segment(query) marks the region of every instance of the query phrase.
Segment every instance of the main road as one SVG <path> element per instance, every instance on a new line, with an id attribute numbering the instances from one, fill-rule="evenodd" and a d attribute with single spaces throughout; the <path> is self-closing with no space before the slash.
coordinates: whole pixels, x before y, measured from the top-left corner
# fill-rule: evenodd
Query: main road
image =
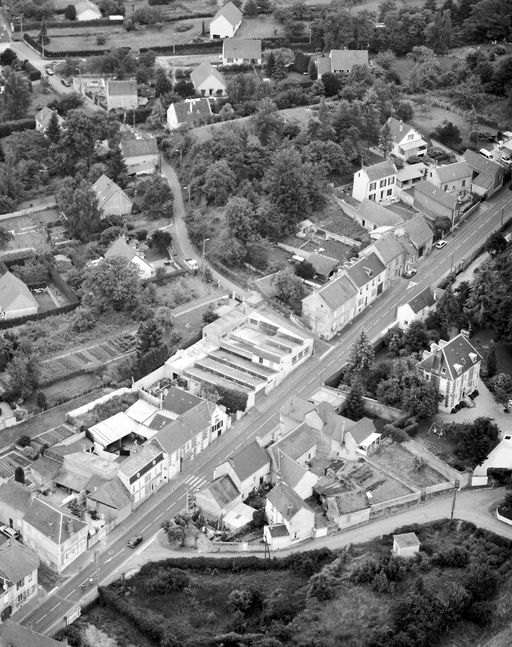
<path id="1" fill-rule="evenodd" d="M 106 582 L 123 570 L 125 563 L 135 553 L 125 545 L 127 540 L 133 534 L 143 534 L 147 539 L 155 535 L 161 523 L 183 509 L 188 491 L 195 491 L 210 480 L 215 466 L 243 445 L 271 428 L 277 411 L 287 399 L 294 395 L 309 397 L 343 364 L 353 343 L 363 329 L 370 338 L 375 338 L 394 321 L 397 306 L 415 295 L 427 285 L 436 285 L 443 276 L 479 249 L 490 233 L 512 218 L 512 192 L 507 189 L 483 204 L 479 211 L 475 214 L 449 237 L 449 244 L 442 250 L 435 249 L 422 261 L 414 282 L 400 278 L 385 293 L 338 335 L 333 345 L 321 356 L 314 356 L 294 371 L 287 379 L 213 444 L 192 461 L 186 461 L 182 473 L 139 507 L 124 524 L 109 534 L 104 545 L 91 549 L 77 559 L 67 570 L 65 581 L 35 609 L 25 614 L 21 621 L 39 632 L 50 634 L 62 626 L 63 618 L 74 606 L 94 595 L 93 585 L 83 594 L 79 586 L 85 582 L 88 588 L 91 577 L 96 582 Z M 466 515 L 480 523 L 488 516 L 478 511 L 478 496 L 474 491 L 461 494 L 462 501 L 467 501 Z M 397 524 L 423 518 L 421 511 L 411 511 L 409 515 L 397 517 Z M 359 529 L 358 540 L 373 536 L 372 525 Z M 179 196 L 183 208 L 179 185 L 173 184 L 175 199 Z M 191 251 L 182 240 L 183 251 L 187 253 Z M 336 535 L 342 546 L 344 534 Z M 332 538 L 331 545 L 337 545 L 337 538 Z M 135 552 L 144 550 L 144 543 Z M 509 528 L 504 528 L 503 534 L 507 534 Z M 474 518 L 471 511 L 475 503 Z"/>

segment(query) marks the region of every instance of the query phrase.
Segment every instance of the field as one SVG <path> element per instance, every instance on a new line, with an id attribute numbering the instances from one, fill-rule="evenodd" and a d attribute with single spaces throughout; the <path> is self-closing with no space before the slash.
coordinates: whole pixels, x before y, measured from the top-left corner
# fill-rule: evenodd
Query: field
<path id="1" fill-rule="evenodd" d="M 210 647 L 222 645 L 261 645 L 305 647 L 358 647 L 369 644 L 372 633 L 386 626 L 394 633 L 403 632 L 401 644 L 437 647 L 509 646 L 510 640 L 487 644 L 489 639 L 509 626 L 512 607 L 511 542 L 464 522 L 443 520 L 434 523 L 400 528 L 395 532 L 415 532 L 421 544 L 420 554 L 412 560 L 390 561 L 392 535 L 340 551 L 323 550 L 295 554 L 283 559 L 266 560 L 254 558 L 217 558 L 173 559 L 147 564 L 137 574 L 116 582 L 102 590 L 102 603 L 85 612 L 68 633 L 84 638 L 93 626 L 101 632 L 98 645 L 156 647 L 164 634 L 170 643 L 182 647 Z M 422 642 L 410 642 L 416 629 L 427 638 Z M 478 621 L 479 604 L 485 616 L 485 621 Z M 169 583 L 167 589 L 158 591 L 164 582 Z"/>
<path id="2" fill-rule="evenodd" d="M 419 488 L 423 488 L 443 482 L 447 479 L 427 465 L 418 470 L 414 466 L 414 455 L 400 445 L 394 443 L 392 444 L 382 444 L 379 448 L 371 457 L 372 461 L 397 475 L 406 483 Z"/>
<path id="3" fill-rule="evenodd" d="M 251 18 L 244 18 L 240 27 L 236 34 L 236 38 L 244 38 L 248 39 L 261 38 L 261 39 L 277 37 L 283 35 L 283 27 L 282 23 L 277 22 L 273 15 L 261 15 L 260 16 Z"/>

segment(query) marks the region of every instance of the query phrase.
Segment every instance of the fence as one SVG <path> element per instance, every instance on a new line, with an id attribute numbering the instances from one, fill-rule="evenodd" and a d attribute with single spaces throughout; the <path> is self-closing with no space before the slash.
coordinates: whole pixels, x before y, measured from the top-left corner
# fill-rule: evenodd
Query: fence
<path id="1" fill-rule="evenodd" d="M 403 506 L 413 502 L 419 502 L 421 498 L 421 492 L 413 492 L 413 493 L 401 496 L 394 499 L 388 500 L 380 503 L 372 504 L 370 514 L 370 520 L 377 512 L 388 510 L 394 508 Z"/>

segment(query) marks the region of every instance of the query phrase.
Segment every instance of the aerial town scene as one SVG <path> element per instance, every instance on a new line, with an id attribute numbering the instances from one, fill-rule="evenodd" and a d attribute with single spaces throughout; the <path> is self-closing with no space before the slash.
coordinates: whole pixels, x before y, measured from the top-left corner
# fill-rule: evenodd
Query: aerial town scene
<path id="1" fill-rule="evenodd" d="M 0 0 L 0 647 L 512 647 L 512 0 Z"/>

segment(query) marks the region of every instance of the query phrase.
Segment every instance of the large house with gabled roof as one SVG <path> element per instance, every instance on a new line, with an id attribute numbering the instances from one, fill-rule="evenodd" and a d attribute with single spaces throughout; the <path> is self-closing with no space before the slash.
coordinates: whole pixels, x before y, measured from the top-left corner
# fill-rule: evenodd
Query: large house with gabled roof
<path id="1" fill-rule="evenodd" d="M 13 319 L 38 313 L 39 305 L 37 301 L 30 290 L 24 282 L 9 271 L 6 271 L 0 278 L 0 319 Z"/>
<path id="2" fill-rule="evenodd" d="M 461 333 L 449 341 L 441 340 L 437 343 L 432 343 L 429 351 L 424 349 L 422 358 L 418 365 L 418 370 L 423 377 L 435 385 L 442 397 L 440 407 L 441 411 L 450 412 L 456 406 L 467 398 L 478 389 L 481 362 L 482 357 L 469 341 L 465 334 Z"/>
<path id="3" fill-rule="evenodd" d="M 385 149 L 387 154 L 391 153 L 396 157 L 404 161 L 412 157 L 421 157 L 427 154 L 427 143 L 419 132 L 413 127 L 393 117 L 389 117 L 380 130 L 382 144 Z"/>
<path id="4" fill-rule="evenodd" d="M 94 192 L 98 201 L 98 206 L 101 211 L 101 217 L 104 218 L 108 216 L 115 215 L 120 216 L 130 214 L 132 210 L 132 201 L 122 189 L 112 180 L 106 174 L 102 174 L 92 186 Z"/>
<path id="5" fill-rule="evenodd" d="M 404 249 L 405 256 L 404 261 L 405 270 L 416 266 L 420 258 L 430 253 L 433 242 L 433 231 L 427 223 L 423 215 L 420 214 L 407 221 L 395 227 L 394 234 Z"/>
<path id="6" fill-rule="evenodd" d="M 328 56 L 322 54 L 317 56 L 313 59 L 316 66 L 318 79 L 325 73 L 341 74 L 349 74 L 355 65 L 369 65 L 368 50 L 332 49 Z"/>
<path id="7" fill-rule="evenodd" d="M 38 583 L 38 569 L 40 561 L 36 553 L 29 548 L 24 546 L 19 542 L 11 539 L 0 545 L 0 619 L 4 619 L 17 611 L 37 593 Z"/>
<path id="8" fill-rule="evenodd" d="M 203 97 L 208 97 L 213 98 L 225 96 L 227 92 L 227 85 L 221 73 L 208 62 L 204 61 L 192 71 L 190 78 L 197 93 Z"/>
<path id="9" fill-rule="evenodd" d="M 223 41 L 222 63 L 225 67 L 246 65 L 244 66 L 261 65 L 262 61 L 262 47 L 261 40 L 255 39 L 245 39 L 229 38 Z"/>
<path id="10" fill-rule="evenodd" d="M 268 522 L 264 529 L 264 540 L 271 550 L 287 547 L 293 543 L 313 537 L 315 525 L 315 514 L 311 507 L 284 481 L 277 484 L 267 495 L 265 511 Z"/>
<path id="11" fill-rule="evenodd" d="M 401 276 L 404 265 L 405 252 L 403 247 L 395 236 L 390 232 L 375 240 L 368 249 L 372 249 L 386 267 L 387 271 L 386 275 L 385 288 L 392 281 Z"/>
<path id="12" fill-rule="evenodd" d="M 105 94 L 107 105 L 107 111 L 118 109 L 128 110 L 137 108 L 138 103 L 137 88 L 137 81 L 134 79 L 118 80 L 107 79 L 105 86 Z"/>
<path id="13" fill-rule="evenodd" d="M 175 130 L 182 126 L 196 127 L 205 124 L 211 116 L 211 109 L 209 99 L 205 97 L 188 99 L 182 102 L 171 103 L 167 111 L 167 124 L 170 130 Z"/>
<path id="14" fill-rule="evenodd" d="M 242 11 L 230 1 L 218 10 L 211 22 L 209 28 L 211 39 L 216 40 L 228 38 L 232 38 L 240 26 L 243 16 Z"/>
<path id="15" fill-rule="evenodd" d="M 482 155 L 471 150 L 467 149 L 462 156 L 472 170 L 472 192 L 477 195 L 484 197 L 490 197 L 503 186 L 504 179 L 504 168 L 496 162 L 488 159 Z"/>
<path id="16" fill-rule="evenodd" d="M 383 200 L 388 199 L 394 195 L 394 189 L 396 185 L 397 169 L 394 163 L 390 160 L 386 160 L 369 166 L 362 166 L 362 168 L 354 173 L 353 184 L 352 197 L 360 201 L 367 199 L 376 202 Z"/>
<path id="17" fill-rule="evenodd" d="M 127 168 L 128 175 L 137 175 L 150 174 L 159 166 L 160 160 L 160 154 L 156 138 L 152 137 L 139 138 L 123 140 L 120 145 L 122 154 Z"/>

